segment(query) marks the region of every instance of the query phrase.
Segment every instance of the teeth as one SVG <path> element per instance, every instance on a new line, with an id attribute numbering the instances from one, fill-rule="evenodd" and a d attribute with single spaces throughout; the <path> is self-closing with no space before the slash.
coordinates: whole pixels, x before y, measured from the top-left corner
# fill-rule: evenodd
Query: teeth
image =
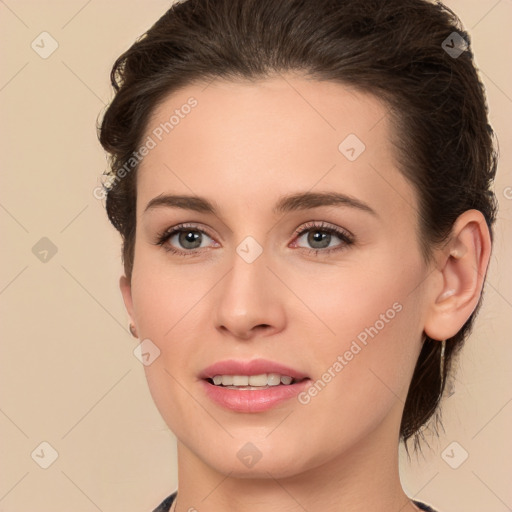
<path id="1" fill-rule="evenodd" d="M 249 383 L 249 378 L 248 376 L 244 376 L 234 375 L 232 378 L 232 385 L 237 386 L 247 386 Z M 224 380 L 224 376 L 223 379 L 223 383 L 225 386 Z"/>
<path id="2" fill-rule="evenodd" d="M 265 374 L 260 374 L 262 375 L 257 375 L 249 376 L 248 379 L 248 385 L 253 386 L 266 386 L 267 384 L 267 375 Z"/>
<path id="3" fill-rule="evenodd" d="M 276 386 L 280 384 L 281 382 L 281 377 L 279 374 L 273 373 L 271 373 L 267 375 L 267 381 L 269 386 Z"/>
<path id="4" fill-rule="evenodd" d="M 222 385 L 226 386 L 231 385 L 233 385 L 233 376 L 229 376 L 227 375 L 225 376 L 221 376 L 222 381 Z"/>
<path id="5" fill-rule="evenodd" d="M 283 385 L 289 385 L 293 382 L 293 378 L 289 376 L 286 376 L 275 373 L 268 373 L 270 374 L 250 375 L 252 376 L 242 375 L 216 375 L 212 378 L 214 385 L 241 387 L 263 387 Z"/>

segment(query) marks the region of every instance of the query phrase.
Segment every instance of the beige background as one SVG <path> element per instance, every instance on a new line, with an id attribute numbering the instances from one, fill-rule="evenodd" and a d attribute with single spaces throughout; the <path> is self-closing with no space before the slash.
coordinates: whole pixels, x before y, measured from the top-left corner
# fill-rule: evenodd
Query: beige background
<path id="1" fill-rule="evenodd" d="M 107 220 L 103 204 L 92 195 L 107 162 L 94 132 L 96 119 L 112 96 L 108 77 L 113 60 L 166 11 L 169 1 L 0 0 L 0 36 L 3 50 L 0 83 L 2 185 L 0 195 L 0 222 L 3 243 L 0 288 L 2 324 L 2 354 L 0 365 L 0 511 L 149 512 L 176 487 L 175 440 L 156 410 L 148 391 L 142 366 L 132 353 L 137 343 L 127 332 L 128 321 L 117 285 L 121 269 L 119 237 Z M 484 305 L 465 349 L 452 395 L 444 400 L 445 432 L 409 464 L 402 451 L 402 479 L 408 495 L 426 500 L 445 512 L 503 512 L 512 508 L 511 486 L 512 444 L 509 434 L 512 416 L 510 376 L 512 298 L 510 273 L 512 212 L 512 130 L 512 77 L 510 64 L 512 0 L 452 0 L 446 3 L 459 14 L 472 35 L 474 48 L 488 94 L 492 123 L 500 139 L 501 161 L 496 190 L 501 206 Z M 46 31 L 59 43 L 56 51 L 45 60 L 31 48 L 32 41 L 48 50 L 51 42 L 42 32 Z M 33 247 L 45 236 L 58 248 L 41 261 L 43 246 L 33 253 Z M 46 470 L 39 465 L 50 462 L 51 449 L 41 443 L 47 441 L 59 456 Z M 470 457 L 456 470 L 446 463 L 460 460 L 464 449 Z"/>

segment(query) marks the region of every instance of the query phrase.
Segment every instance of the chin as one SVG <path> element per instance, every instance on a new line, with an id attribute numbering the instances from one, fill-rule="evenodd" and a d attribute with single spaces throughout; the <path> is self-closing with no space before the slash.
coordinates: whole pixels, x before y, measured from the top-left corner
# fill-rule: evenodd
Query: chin
<path id="1" fill-rule="evenodd" d="M 285 453 L 282 448 L 268 446 L 259 450 L 250 442 L 244 443 L 237 442 L 234 446 L 226 447 L 214 452 L 209 452 L 206 457 L 201 457 L 205 463 L 220 473 L 234 478 L 251 479 L 288 478 L 296 475 L 304 470 L 305 454 L 301 452 L 301 465 L 298 464 L 297 457 L 298 449 L 291 449 Z"/>

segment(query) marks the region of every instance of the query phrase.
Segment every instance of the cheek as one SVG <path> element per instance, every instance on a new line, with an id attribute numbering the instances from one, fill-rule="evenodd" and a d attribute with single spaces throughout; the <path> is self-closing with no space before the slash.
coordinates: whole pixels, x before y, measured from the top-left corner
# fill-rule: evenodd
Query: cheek
<path id="1" fill-rule="evenodd" d="M 190 314 L 194 315 L 194 308 L 206 293 L 209 287 L 207 279 L 202 279 L 195 273 L 190 271 L 192 266 L 181 267 L 177 265 L 171 266 L 160 256 L 156 258 L 152 251 L 141 251 L 134 267 L 132 278 L 132 295 L 133 305 L 141 336 L 154 339 L 155 343 L 164 343 L 175 336 L 180 330 L 180 325 L 183 320 L 187 323 Z"/>
<path id="2" fill-rule="evenodd" d="M 405 403 L 411 378 L 421 347 L 420 310 L 414 297 L 409 295 L 410 287 L 390 286 L 377 289 L 379 293 L 367 293 L 362 301 L 353 300 L 347 308 L 351 313 L 339 315 L 337 326 L 342 335 L 338 337 L 336 346 L 330 344 L 329 348 L 322 351 L 325 368 L 336 375 L 327 391 L 317 405 L 320 409 L 334 406 L 351 412 L 350 418 L 361 427 L 375 425 L 385 417 L 393 407 L 399 407 Z"/>
<path id="3" fill-rule="evenodd" d="M 318 451 L 320 457 L 328 457 L 329 453 L 342 451 L 348 446 L 367 436 L 388 418 L 398 423 L 420 348 L 420 312 L 414 296 L 410 294 L 412 277 L 403 274 L 388 280 L 371 279 L 364 288 L 353 286 L 357 293 L 344 293 L 332 282 L 328 295 L 324 294 L 325 307 L 317 312 L 334 332 L 313 341 L 314 346 L 309 348 L 307 353 L 316 372 L 313 384 L 303 399 L 303 409 L 298 413 L 306 425 L 313 417 L 321 427 L 313 426 L 308 430 L 310 449 Z M 322 439 L 327 435 L 331 440 L 328 446 L 324 446 Z M 349 282 L 345 279 L 345 285 L 349 287 Z"/>
<path id="4" fill-rule="evenodd" d="M 374 255 L 373 262 L 368 258 L 365 262 L 335 267 L 330 266 L 317 269 L 314 274 L 304 272 L 291 276 L 294 292 L 302 299 L 307 308 L 305 310 L 297 300 L 297 307 L 304 311 L 303 318 L 308 318 L 308 325 L 312 327 L 316 324 L 318 334 L 324 341 L 321 346 L 342 348 L 347 342 L 357 337 L 364 343 L 365 339 L 371 339 L 393 331 L 397 334 L 400 329 L 419 320 L 419 303 L 414 290 L 421 281 L 421 267 L 416 259 L 398 262 L 389 254 Z M 301 318 L 294 318 L 293 322 L 300 322 Z"/>
<path id="5" fill-rule="evenodd" d="M 140 340 L 149 339 L 157 348 L 159 355 L 151 364 L 144 367 L 149 390 L 154 401 L 161 414 L 173 432 L 185 438 L 188 427 L 183 419 L 204 415 L 204 410 L 192 399 L 187 389 L 194 374 L 193 366 L 194 358 L 199 353 L 205 327 L 204 318 L 199 317 L 206 308 L 211 307 L 207 293 L 218 278 L 218 274 L 212 275 L 205 273 L 203 279 L 199 279 L 197 273 L 190 270 L 193 266 L 183 267 L 170 267 L 163 258 L 156 258 L 151 254 L 141 251 L 134 267 L 132 277 L 132 295 L 134 311 L 139 331 Z"/>
<path id="6" fill-rule="evenodd" d="M 337 375 L 332 379 L 333 385 L 325 386 L 332 389 L 333 393 L 326 393 L 325 400 L 349 400 L 358 409 L 357 396 L 364 396 L 376 402 L 386 396 L 405 400 L 408 386 L 420 348 L 422 330 L 421 287 L 417 287 L 424 277 L 421 256 L 411 251 L 399 262 L 396 257 L 397 249 L 390 246 L 362 264 L 348 268 L 340 268 L 338 273 L 331 268 L 315 275 L 315 279 L 297 279 L 297 295 L 307 298 L 307 306 L 314 314 L 308 313 L 311 327 L 305 332 L 309 348 L 313 368 L 317 369 L 317 378 L 321 378 L 325 372 Z M 330 379 L 328 374 L 323 380 Z"/>

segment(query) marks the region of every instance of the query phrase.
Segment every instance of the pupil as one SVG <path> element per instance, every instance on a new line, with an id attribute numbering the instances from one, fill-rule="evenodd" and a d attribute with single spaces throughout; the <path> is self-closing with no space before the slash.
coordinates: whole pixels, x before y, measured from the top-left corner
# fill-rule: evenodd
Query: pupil
<path id="1" fill-rule="evenodd" d="M 319 231 L 314 232 L 310 233 L 310 239 L 309 241 L 314 247 L 314 243 L 324 241 L 327 237 L 327 245 L 323 244 L 321 247 L 323 248 L 328 246 L 329 244 L 329 240 L 330 234 L 326 233 L 323 233 Z"/>
<path id="2" fill-rule="evenodd" d="M 189 248 L 198 248 L 196 247 L 190 247 L 186 245 L 190 243 L 193 244 L 193 242 L 198 240 L 200 238 L 200 234 L 192 231 L 187 231 L 189 232 L 182 232 L 183 237 L 182 235 L 180 242 L 184 247 Z"/>

